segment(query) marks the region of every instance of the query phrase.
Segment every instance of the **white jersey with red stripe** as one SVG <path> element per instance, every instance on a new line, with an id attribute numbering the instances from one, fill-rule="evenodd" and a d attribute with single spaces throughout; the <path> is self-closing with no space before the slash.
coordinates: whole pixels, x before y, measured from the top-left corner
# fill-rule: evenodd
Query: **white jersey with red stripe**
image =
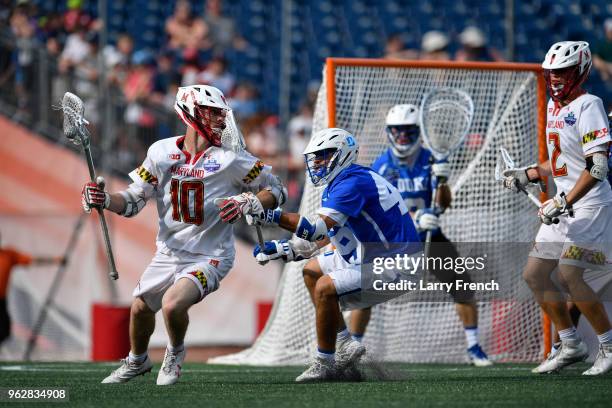
<path id="1" fill-rule="evenodd" d="M 558 193 L 563 192 L 567 193 L 573 189 L 586 166 L 586 156 L 598 151 L 607 152 L 611 139 L 608 127 L 608 119 L 601 99 L 593 95 L 587 93 L 580 96 L 565 106 L 560 106 L 550 99 L 548 104 L 546 138 L 552 173 Z M 603 182 L 599 182 L 583 197 L 574 204 L 573 208 L 590 207 L 596 207 L 612 205 L 612 190 L 608 181 L 604 180 Z"/>
<path id="2" fill-rule="evenodd" d="M 247 190 L 258 190 L 260 186 L 265 186 L 271 168 L 247 152 L 236 153 L 227 149 L 212 146 L 193 157 L 183 149 L 184 137 L 173 137 L 155 142 L 149 149 L 142 165 L 129 174 L 133 182 L 129 188 L 143 191 L 145 199 L 155 198 L 159 215 L 159 229 L 156 241 L 159 251 L 166 248 L 210 256 L 233 257 L 235 253 L 232 225 L 220 221 L 218 208 L 214 203 L 214 199 L 236 195 Z"/>

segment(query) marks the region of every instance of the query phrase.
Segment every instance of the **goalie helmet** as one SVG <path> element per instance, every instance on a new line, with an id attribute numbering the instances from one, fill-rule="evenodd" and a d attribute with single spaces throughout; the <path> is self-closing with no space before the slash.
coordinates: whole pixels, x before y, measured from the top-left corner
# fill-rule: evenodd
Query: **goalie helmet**
<path id="1" fill-rule="evenodd" d="M 305 157 L 306 165 L 312 183 L 316 186 L 327 184 L 333 180 L 341 171 L 349 166 L 356 161 L 358 153 L 358 143 L 352 134 L 345 130 L 337 128 L 330 128 L 321 130 L 314 134 L 303 153 Z"/>
<path id="2" fill-rule="evenodd" d="M 542 64 L 549 94 L 554 101 L 559 102 L 566 100 L 587 78 L 592 64 L 592 59 L 588 43 L 583 41 L 564 41 L 553 44 L 547 53 Z"/>
<path id="3" fill-rule="evenodd" d="M 221 138 L 226 125 L 225 119 L 221 120 L 220 118 L 225 118 L 227 114 L 231 110 L 222 92 L 218 89 L 214 87 L 206 85 L 191 85 L 193 86 L 180 87 L 178 90 L 174 107 L 178 115 L 185 124 L 193 129 L 200 135 L 205 138 L 214 146 L 221 146 Z"/>
<path id="4" fill-rule="evenodd" d="M 405 158 L 415 153 L 419 149 L 420 141 L 419 110 L 415 105 L 409 104 L 400 104 L 392 107 L 389 111 L 386 117 L 386 132 L 390 142 L 394 155 L 400 158 Z"/>

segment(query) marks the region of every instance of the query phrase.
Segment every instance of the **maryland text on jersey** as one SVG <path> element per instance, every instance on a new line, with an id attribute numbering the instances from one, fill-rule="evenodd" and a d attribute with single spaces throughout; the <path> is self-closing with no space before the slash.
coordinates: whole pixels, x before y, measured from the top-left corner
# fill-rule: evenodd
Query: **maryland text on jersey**
<path id="1" fill-rule="evenodd" d="M 243 183 L 248 184 L 249 184 L 255 179 L 258 177 L 264 167 L 264 163 L 260 160 L 258 160 L 252 168 L 243 179 Z"/>

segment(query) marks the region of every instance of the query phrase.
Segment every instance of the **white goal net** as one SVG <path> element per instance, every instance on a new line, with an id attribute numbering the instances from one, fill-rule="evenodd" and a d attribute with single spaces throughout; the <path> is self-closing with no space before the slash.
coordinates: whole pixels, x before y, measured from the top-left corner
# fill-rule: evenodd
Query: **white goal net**
<path id="1" fill-rule="evenodd" d="M 316 106 L 313 133 L 325 127 L 335 126 L 352 131 L 360 143 L 359 164 L 370 165 L 388 146 L 383 124 L 385 115 L 393 105 L 403 103 L 419 105 L 423 95 L 433 88 L 445 86 L 461 89 L 472 97 L 475 109 L 472 127 L 462 147 L 451 156 L 452 175 L 449 181 L 453 194 L 453 205 L 442 217 L 442 229 L 452 242 L 495 242 L 499 247 L 507 243 L 526 243 L 532 241 L 539 224 L 533 205 L 523 195 L 507 193 L 494 181 L 494 171 L 500 147 L 505 147 L 520 165 L 538 161 L 538 135 L 541 130 L 545 95 L 537 67 L 517 64 L 467 64 L 412 62 L 355 61 L 339 59 L 328 61 Z M 369 354 L 382 361 L 459 363 L 466 361 L 465 337 L 451 297 L 445 302 L 433 301 L 426 292 L 402 296 L 373 308 L 372 317 L 364 338 Z M 527 252 L 500 251 L 492 272 L 508 292 L 503 299 L 478 297 L 480 343 L 494 361 L 534 361 L 541 357 L 543 350 L 543 332 L 539 307 L 531 299 L 521 277 L 521 272 L 527 258 Z M 286 264 L 270 318 L 264 330 L 252 347 L 237 354 L 210 359 L 210 363 L 265 365 L 303 364 L 308 361 L 315 349 L 314 310 L 302 279 L 303 262 Z M 314 214 L 320 204 L 320 191 L 307 182 L 299 213 L 305 215 Z"/>

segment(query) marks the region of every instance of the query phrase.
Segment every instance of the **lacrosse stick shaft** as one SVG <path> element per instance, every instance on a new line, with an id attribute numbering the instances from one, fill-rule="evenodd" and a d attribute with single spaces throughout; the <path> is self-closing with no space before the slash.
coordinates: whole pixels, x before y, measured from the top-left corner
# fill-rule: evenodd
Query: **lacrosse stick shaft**
<path id="1" fill-rule="evenodd" d="M 259 225 L 255 226 L 257 234 L 258 242 L 258 243 L 262 249 L 265 247 L 264 240 L 261 228 Z"/>
<path id="2" fill-rule="evenodd" d="M 103 208 L 97 208 L 99 220 L 103 235 L 106 253 L 108 261 L 109 267 L 109 277 L 113 280 L 117 280 L 119 276 L 117 270 L 110 240 L 107 223 L 104 214 Z M 84 150 L 89 171 L 90 177 L 92 182 L 96 182 L 96 176 L 90 149 L 89 146 L 84 146 Z"/>

